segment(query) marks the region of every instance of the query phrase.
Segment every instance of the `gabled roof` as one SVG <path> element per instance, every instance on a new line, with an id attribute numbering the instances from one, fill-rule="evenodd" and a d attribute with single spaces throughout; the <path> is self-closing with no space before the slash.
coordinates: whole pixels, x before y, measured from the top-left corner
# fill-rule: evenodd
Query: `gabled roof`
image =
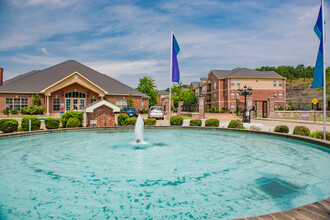
<path id="1" fill-rule="evenodd" d="M 112 109 L 114 113 L 115 112 L 120 112 L 120 108 L 117 106 L 105 100 L 100 100 L 96 101 L 88 105 L 84 108 L 81 110 L 84 112 L 92 113 L 97 108 L 104 105 Z"/>
<path id="2" fill-rule="evenodd" d="M 201 82 L 191 82 L 191 84 L 193 88 L 194 89 L 198 87 Z"/>
<path id="3" fill-rule="evenodd" d="M 286 78 L 273 71 L 259 71 L 246 68 L 236 68 L 230 71 L 228 70 L 211 70 L 211 71 L 218 79 L 231 78 L 271 78 L 284 79 Z"/>
<path id="4" fill-rule="evenodd" d="M 123 95 L 131 93 L 133 95 L 145 96 L 146 95 L 114 79 L 108 76 L 90 68 L 74 60 L 69 60 L 51 67 L 47 68 L 43 70 L 36 71 L 32 71 L 18 76 L 4 82 L 3 86 L 0 86 L 0 92 L 33 93 L 38 93 L 73 73 L 77 72 L 102 89 L 111 95 Z"/>
<path id="5" fill-rule="evenodd" d="M 169 95 L 169 92 L 168 92 L 164 90 L 158 90 L 158 95 Z"/>

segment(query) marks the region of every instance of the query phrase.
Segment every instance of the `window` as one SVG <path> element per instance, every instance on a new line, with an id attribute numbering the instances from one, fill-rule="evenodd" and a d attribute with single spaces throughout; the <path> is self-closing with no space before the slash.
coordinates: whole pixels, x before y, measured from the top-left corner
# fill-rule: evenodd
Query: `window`
<path id="1" fill-rule="evenodd" d="M 6 98 L 6 106 L 4 107 L 11 109 L 15 109 L 20 110 L 20 109 L 28 106 L 28 99 L 26 98 Z"/>
<path id="2" fill-rule="evenodd" d="M 282 87 L 282 80 L 279 80 L 279 87 Z"/>
<path id="3" fill-rule="evenodd" d="M 279 99 L 282 99 L 283 97 L 282 92 L 279 92 Z"/>
<path id="4" fill-rule="evenodd" d="M 90 98 L 90 103 L 92 103 L 96 101 L 95 97 L 94 99 L 93 97 L 91 100 Z"/>
<path id="5" fill-rule="evenodd" d="M 122 99 L 118 99 L 116 100 L 116 104 L 119 108 L 124 109 L 122 108 L 127 107 L 127 100 Z"/>
<path id="6" fill-rule="evenodd" d="M 235 82 L 234 80 L 231 80 L 231 86 L 234 86 Z"/>
<path id="7" fill-rule="evenodd" d="M 206 91 L 206 86 L 203 86 L 202 89 L 202 90 L 203 95 Z"/>
<path id="8" fill-rule="evenodd" d="M 240 94 L 241 93 L 237 92 L 237 99 L 240 99 Z"/>
<path id="9" fill-rule="evenodd" d="M 237 86 L 240 86 L 240 80 L 237 80 L 236 83 Z"/>
<path id="10" fill-rule="evenodd" d="M 80 104 L 79 108 L 81 109 L 84 108 L 85 104 L 85 99 L 80 99 Z"/>
<path id="11" fill-rule="evenodd" d="M 235 109 L 235 104 L 231 104 L 231 109 Z"/>
<path id="12" fill-rule="evenodd" d="M 65 93 L 65 97 L 68 98 L 72 98 L 70 97 L 75 98 L 85 98 L 85 94 L 80 92 L 67 92 L 69 93 Z"/>
<path id="13" fill-rule="evenodd" d="M 214 82 L 213 87 L 214 90 L 216 90 L 217 86 L 216 82 Z"/>
<path id="14" fill-rule="evenodd" d="M 276 100 L 277 96 L 277 93 L 275 91 L 274 93 L 274 97 Z"/>
<path id="15" fill-rule="evenodd" d="M 231 92 L 231 99 L 235 99 L 235 93 L 233 92 Z"/>
<path id="16" fill-rule="evenodd" d="M 195 95 L 199 96 L 197 95 L 199 95 L 198 92 L 200 90 L 196 89 L 195 90 Z"/>
<path id="17" fill-rule="evenodd" d="M 273 81 L 273 87 L 276 87 L 277 85 L 277 81 L 275 81 L 277 80 Z"/>
<path id="18" fill-rule="evenodd" d="M 213 94 L 213 100 L 216 100 L 217 97 L 216 94 Z"/>
<path id="19" fill-rule="evenodd" d="M 53 98 L 53 111 L 59 111 L 60 109 L 60 99 L 58 98 Z"/>

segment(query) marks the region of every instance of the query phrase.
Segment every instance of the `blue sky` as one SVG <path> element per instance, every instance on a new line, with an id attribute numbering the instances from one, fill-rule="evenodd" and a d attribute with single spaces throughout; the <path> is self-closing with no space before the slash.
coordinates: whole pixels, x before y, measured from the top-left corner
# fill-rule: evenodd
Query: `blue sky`
<path id="1" fill-rule="evenodd" d="M 178 58 L 182 82 L 187 84 L 207 75 L 211 69 L 229 70 L 239 67 L 255 68 L 268 65 L 272 66 L 305 64 L 314 66 L 319 42 L 313 31 L 321 0 L 171 0 L 158 1 L 148 0 L 28 0 L 0 0 L 0 66 L 5 69 L 5 80 L 30 71 L 43 69 L 67 60 L 76 60 L 100 72 L 108 75 L 132 87 L 137 87 L 139 78 L 148 75 L 154 79 L 159 90 L 169 86 L 170 28 L 174 26 L 174 32 L 181 49 Z M 328 20 L 330 3 L 326 0 L 326 20 Z M 326 26 L 326 35 L 329 36 L 330 29 Z M 326 44 L 326 51 L 330 51 L 329 44 Z"/>

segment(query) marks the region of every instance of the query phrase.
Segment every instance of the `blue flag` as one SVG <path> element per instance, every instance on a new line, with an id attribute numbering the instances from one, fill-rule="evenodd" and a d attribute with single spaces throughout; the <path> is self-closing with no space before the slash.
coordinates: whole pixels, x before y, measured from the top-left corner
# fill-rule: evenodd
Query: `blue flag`
<path id="1" fill-rule="evenodd" d="M 324 57 L 323 50 L 323 37 L 322 32 L 323 34 L 322 13 L 322 4 L 319 11 L 318 19 L 314 27 L 314 31 L 320 40 L 319 48 L 316 62 L 313 75 L 313 81 L 312 88 L 314 88 L 323 87 L 324 77 L 324 61 L 323 55 Z"/>
<path id="2" fill-rule="evenodd" d="M 180 81 L 180 76 L 179 67 L 178 65 L 177 56 L 180 50 L 180 48 L 178 44 L 174 35 L 173 36 L 173 44 L 172 49 L 173 47 L 172 56 L 172 82 L 176 82 L 179 83 Z"/>

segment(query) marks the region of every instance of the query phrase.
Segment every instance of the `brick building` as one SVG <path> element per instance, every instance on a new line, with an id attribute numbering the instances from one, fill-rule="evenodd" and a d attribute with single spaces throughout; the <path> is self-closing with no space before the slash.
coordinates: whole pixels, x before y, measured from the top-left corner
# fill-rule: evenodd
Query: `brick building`
<path id="1" fill-rule="evenodd" d="M 220 110 L 220 109 L 224 108 L 233 112 L 236 108 L 237 98 L 242 103 L 244 103 L 244 97 L 240 96 L 238 92 L 238 88 L 243 88 L 245 85 L 252 88 L 253 92 L 250 98 L 250 102 L 257 101 L 267 101 L 269 97 L 274 99 L 274 108 L 277 109 L 281 106 L 285 107 L 286 95 L 286 78 L 281 76 L 273 71 L 258 71 L 246 68 L 237 68 L 233 70 L 211 70 L 207 78 L 201 78 L 201 82 L 192 82 L 190 85 L 190 90 L 194 91 L 197 96 L 201 95 L 205 97 L 205 102 L 206 110 L 213 108 Z"/>
<path id="2" fill-rule="evenodd" d="M 71 110 L 81 110 L 88 105 L 98 100 L 106 99 L 111 103 L 121 108 L 126 107 L 129 94 L 132 94 L 134 105 L 137 109 L 148 109 L 149 97 L 146 95 L 104 74 L 98 72 L 74 60 L 69 60 L 64 62 L 42 70 L 28 72 L 6 81 L 0 87 L 0 113 L 6 108 L 19 110 L 32 104 L 32 95 L 39 94 L 43 106 L 45 106 L 47 115 L 52 115 Z"/>

